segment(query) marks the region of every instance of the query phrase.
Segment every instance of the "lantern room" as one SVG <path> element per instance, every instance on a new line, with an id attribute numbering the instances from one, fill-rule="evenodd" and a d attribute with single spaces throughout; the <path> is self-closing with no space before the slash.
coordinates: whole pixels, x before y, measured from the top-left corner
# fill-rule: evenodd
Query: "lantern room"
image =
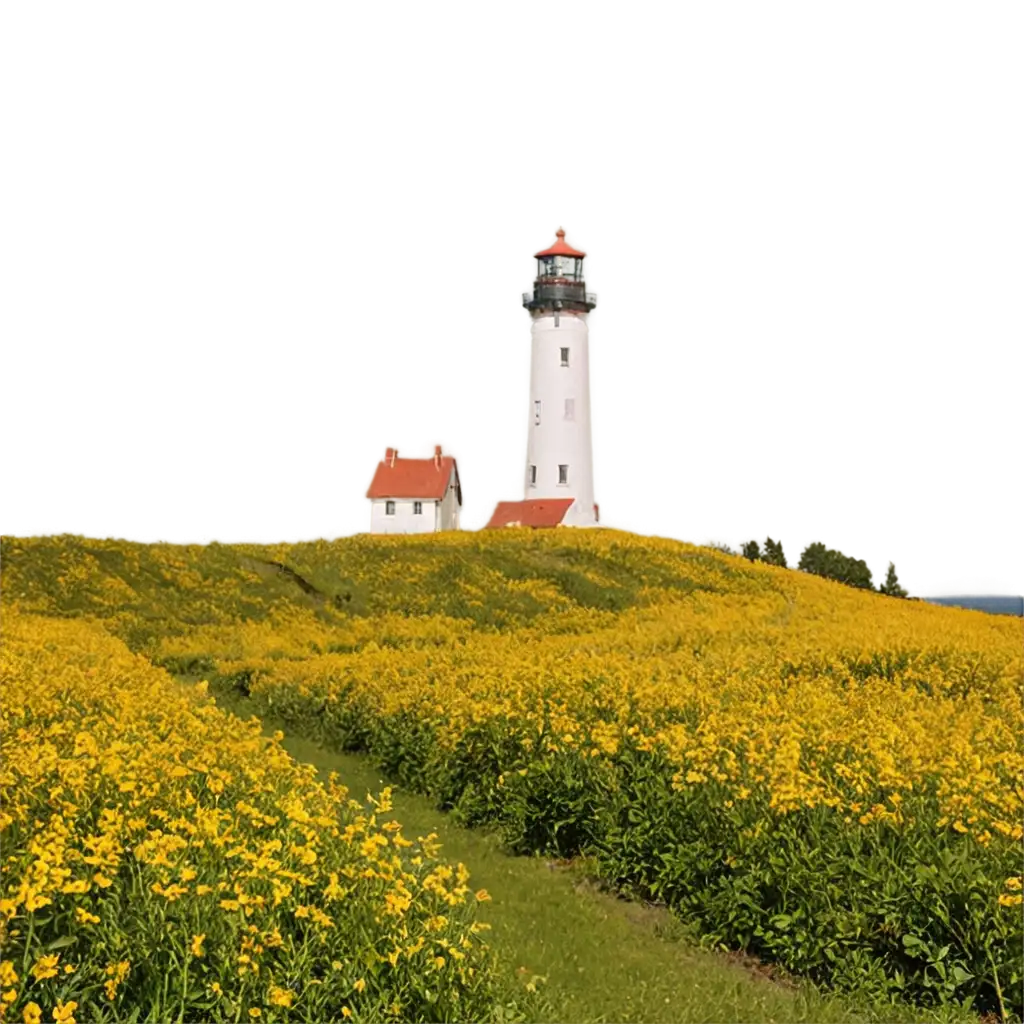
<path id="1" fill-rule="evenodd" d="M 523 293 L 523 305 L 533 313 L 541 315 L 560 310 L 588 312 L 596 306 L 596 295 L 586 292 L 583 271 L 583 263 L 586 253 L 570 246 L 565 240 L 565 231 L 559 227 L 554 245 L 534 254 L 537 261 L 537 275 L 532 293 Z"/>
<path id="2" fill-rule="evenodd" d="M 556 234 L 556 242 L 549 248 L 535 254 L 537 261 L 537 278 L 543 278 L 583 282 L 583 261 L 586 252 L 577 250 L 566 243 L 564 230 L 559 228 Z"/>

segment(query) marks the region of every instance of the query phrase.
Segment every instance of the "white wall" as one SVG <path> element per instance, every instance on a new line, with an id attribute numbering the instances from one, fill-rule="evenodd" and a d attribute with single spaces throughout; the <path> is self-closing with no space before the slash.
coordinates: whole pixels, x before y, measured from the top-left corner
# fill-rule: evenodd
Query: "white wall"
<path id="1" fill-rule="evenodd" d="M 599 500 L 613 503 L 1006 504 L 1024 501 L 1024 323 L 941 324 L 884 322 L 757 323 L 615 322 L 596 317 L 592 327 L 592 415 Z"/>
<path id="2" fill-rule="evenodd" d="M 527 436 L 525 427 L 529 420 L 532 406 L 529 389 L 530 373 L 530 354 L 534 346 L 529 330 L 529 319 L 524 316 L 519 318 L 519 464 L 516 471 L 520 499 L 525 495 L 526 475 L 528 471 L 526 465 L 526 448 Z"/>
<path id="3" fill-rule="evenodd" d="M 422 500 L 422 514 L 418 515 L 413 514 L 413 500 L 394 499 L 395 507 L 395 515 L 386 515 L 386 499 L 374 499 L 371 503 L 371 533 L 395 534 L 427 533 L 436 531 L 437 516 L 436 507 L 438 503 L 433 500 Z"/>
<path id="4" fill-rule="evenodd" d="M 586 314 L 560 312 L 557 325 L 553 314 L 533 319 L 531 330 L 532 335 L 527 458 L 524 470 L 524 497 L 528 499 L 575 497 L 576 502 L 566 517 L 566 525 L 589 525 L 594 523 L 594 494 L 590 413 L 588 328 Z M 559 465 L 568 465 L 568 483 L 559 484 Z M 560 349 L 569 348 L 569 366 L 562 366 Z M 567 398 L 573 402 L 572 419 L 566 417 L 565 406 Z M 536 484 L 531 483 L 531 464 L 537 467 Z M 540 423 L 536 415 L 536 401 L 541 402 Z"/>
<path id="5" fill-rule="evenodd" d="M 459 516 L 460 510 L 455 483 L 455 474 L 453 470 L 444 499 L 437 506 L 437 530 L 456 530 L 460 529 Z"/>

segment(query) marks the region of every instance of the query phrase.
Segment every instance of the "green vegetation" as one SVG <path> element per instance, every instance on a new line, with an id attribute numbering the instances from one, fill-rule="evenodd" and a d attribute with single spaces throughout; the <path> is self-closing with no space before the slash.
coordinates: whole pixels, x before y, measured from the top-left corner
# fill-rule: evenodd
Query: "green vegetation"
<path id="1" fill-rule="evenodd" d="M 1020 645 L 1005 623 L 880 596 L 705 548 L 597 530 L 378 537 L 291 545 L 180 547 L 62 537 L 3 541 L 4 600 L 41 615 L 93 618 L 152 661 L 178 674 L 199 674 L 249 699 L 248 706 L 334 751 L 367 752 L 381 772 L 464 824 L 495 826 L 509 849 L 582 863 L 617 891 L 670 906 L 705 942 L 748 953 L 829 985 L 895 1002 L 912 998 L 932 1008 L 906 1014 L 1019 1013 L 1019 795 Z M 852 1002 L 811 1001 L 762 1012 L 780 1019 L 853 1013 Z M 524 930 L 509 946 L 532 975 L 559 977 L 559 968 L 522 952 L 546 933 Z M 650 1015 L 658 1000 L 616 1005 L 615 1016 Z M 530 918 L 555 934 L 567 911 L 551 922 L 525 898 Z M 786 561 L 770 537 L 765 554 Z M 616 974 L 592 960 L 602 980 Z"/>
<path id="2" fill-rule="evenodd" d="M 1016 526 L 971 525 L 961 527 L 900 525 L 896 526 L 775 526 L 770 531 L 781 540 L 791 564 L 797 563 L 802 550 L 817 542 L 839 552 L 868 553 L 872 561 L 880 565 L 892 564 L 904 577 L 903 589 L 915 597 L 949 590 L 1003 588 L 1014 590 L 1024 589 L 1024 529 Z M 708 545 L 733 553 L 760 528 L 747 522 L 731 524 L 726 515 L 718 523 L 692 522 L 682 518 L 636 514 L 624 515 L 621 524 L 646 536 L 667 538 Z"/>
<path id="3" fill-rule="evenodd" d="M 908 597 L 903 580 L 903 567 L 893 559 L 881 563 L 867 552 L 847 551 L 832 547 L 819 540 L 812 540 L 801 549 L 796 562 L 796 567 L 819 577 L 862 590 L 873 590 L 891 597 Z M 788 567 L 785 542 L 777 530 L 763 528 L 758 537 L 748 538 L 739 545 L 739 554 L 749 561 Z M 726 554 L 734 554 L 732 545 L 723 541 L 716 541 L 711 547 Z"/>
<path id="4" fill-rule="evenodd" d="M 472 886 L 485 888 L 492 896 L 485 919 L 492 925 L 490 940 L 507 974 L 508 988 L 533 986 L 537 999 L 530 1008 L 540 1021 L 631 1022 L 694 1024 L 731 1021 L 817 1022 L 824 1024 L 853 1022 L 972 1021 L 975 1015 L 951 1008 L 935 1012 L 873 999 L 870 994 L 831 995 L 747 957 L 702 948 L 698 938 L 664 907 L 621 899 L 601 889 L 589 863 L 509 855 L 494 830 L 462 828 L 424 796 L 397 787 L 393 793 L 391 814 L 378 816 L 382 822 L 394 816 L 410 835 L 438 833 L 443 858 L 470 866 Z M 313 764 L 323 778 L 335 771 L 359 800 L 391 782 L 364 756 L 332 751 L 309 739 L 287 732 L 281 745 L 300 762 Z M 258 707 L 229 689 L 215 690 L 219 705 L 245 718 Z M 266 716 L 261 721 L 268 735 L 287 724 Z"/>

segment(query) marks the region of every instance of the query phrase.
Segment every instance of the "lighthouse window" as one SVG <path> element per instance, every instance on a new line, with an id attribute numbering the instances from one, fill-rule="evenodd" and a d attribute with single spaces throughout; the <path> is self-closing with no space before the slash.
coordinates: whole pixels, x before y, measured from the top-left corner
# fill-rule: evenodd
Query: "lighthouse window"
<path id="1" fill-rule="evenodd" d="M 395 502 L 392 500 L 387 500 L 385 507 L 385 514 L 391 516 L 395 514 Z"/>
<path id="2" fill-rule="evenodd" d="M 563 347 L 560 349 L 561 367 L 569 367 L 569 347 Z"/>
<path id="3" fill-rule="evenodd" d="M 535 408 L 535 425 L 539 425 L 541 421 L 541 400 L 536 400 L 534 404 Z"/>
<path id="4" fill-rule="evenodd" d="M 535 486 L 537 481 L 537 469 L 536 465 L 530 465 L 529 469 L 530 481 L 530 486 Z"/>
<path id="5" fill-rule="evenodd" d="M 423 510 L 422 501 L 413 501 L 413 514 L 417 515 L 421 515 Z"/>
<path id="6" fill-rule="evenodd" d="M 565 420 L 574 420 L 574 398 L 566 398 L 564 405 L 564 416 Z"/>
<path id="7" fill-rule="evenodd" d="M 568 466 L 560 463 L 559 468 L 559 484 L 568 484 Z"/>

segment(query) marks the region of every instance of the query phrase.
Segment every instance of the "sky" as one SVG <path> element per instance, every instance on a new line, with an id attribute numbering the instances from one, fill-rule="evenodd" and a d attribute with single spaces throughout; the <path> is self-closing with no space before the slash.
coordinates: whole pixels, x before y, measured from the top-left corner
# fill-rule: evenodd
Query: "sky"
<path id="1" fill-rule="evenodd" d="M 251 523 L 314 525 L 357 516 L 359 479 L 378 437 L 421 437 L 426 430 L 514 431 L 518 426 L 517 323 L 510 298 L 532 248 L 557 224 L 881 223 L 1024 222 L 1024 137 L 1018 73 L 1022 22 L 1012 10 L 504 9 L 478 8 L 331 9 L 0 10 L 0 474 L 0 528 L 114 531 Z M 844 383 L 866 377 L 885 360 L 845 357 L 835 345 L 809 359 L 783 347 L 766 368 L 741 342 L 651 341 L 616 329 L 595 361 L 599 465 L 611 495 L 769 494 L 781 486 L 822 488 L 826 464 L 842 450 L 869 475 L 926 431 L 916 465 L 952 448 L 959 487 L 969 485 L 968 464 L 995 457 L 998 420 L 1018 371 L 994 348 L 963 341 L 959 365 L 947 356 L 889 365 L 896 378 L 860 396 Z M 801 379 L 841 363 L 844 385 L 812 401 L 801 392 Z M 1009 453 L 971 486 L 1008 485 Z"/>
<path id="2" fill-rule="evenodd" d="M 598 485 L 607 501 L 697 504 L 1024 504 L 1024 401 L 1019 400 L 1024 372 L 1024 325 L 795 324 L 711 324 L 597 322 L 593 360 L 594 427 Z"/>

